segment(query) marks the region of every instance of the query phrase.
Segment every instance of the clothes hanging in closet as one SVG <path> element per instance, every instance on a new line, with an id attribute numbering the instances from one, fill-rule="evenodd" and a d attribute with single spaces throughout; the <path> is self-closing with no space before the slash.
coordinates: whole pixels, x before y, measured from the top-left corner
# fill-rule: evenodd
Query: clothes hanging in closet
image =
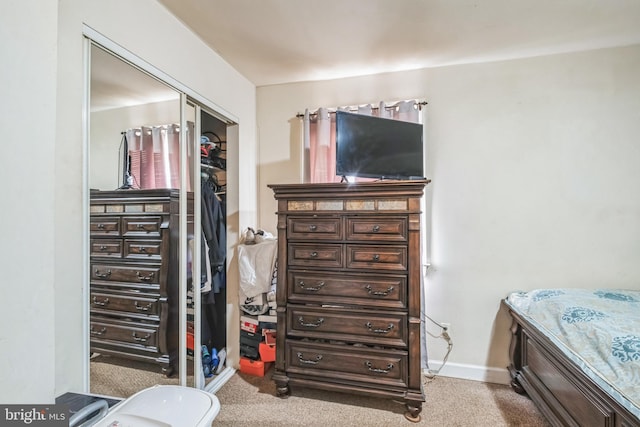
<path id="1" fill-rule="evenodd" d="M 221 273 L 225 271 L 226 255 L 226 214 L 223 204 L 209 182 L 205 181 L 202 185 L 202 227 L 206 243 L 209 249 L 209 258 L 211 270 L 212 289 L 214 293 L 218 293 L 225 284 Z"/>
<path id="2" fill-rule="evenodd" d="M 201 185 L 202 203 L 201 203 L 203 242 L 208 251 L 200 251 L 208 255 L 209 274 L 205 279 L 204 275 L 202 280 L 210 280 L 211 291 L 202 293 L 202 323 L 202 342 L 212 348 L 221 349 L 226 346 L 226 217 L 225 204 L 215 192 L 216 188 L 215 183 L 210 180 L 204 180 Z"/>

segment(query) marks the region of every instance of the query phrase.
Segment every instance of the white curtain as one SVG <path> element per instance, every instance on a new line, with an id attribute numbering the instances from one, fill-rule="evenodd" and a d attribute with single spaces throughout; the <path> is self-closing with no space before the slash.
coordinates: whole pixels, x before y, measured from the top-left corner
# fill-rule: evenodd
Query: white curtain
<path id="1" fill-rule="evenodd" d="M 410 100 L 393 103 L 380 102 L 376 108 L 370 104 L 356 106 L 340 107 L 332 109 L 326 108 L 320 108 L 313 113 L 306 109 L 303 119 L 303 133 L 305 157 L 304 162 L 304 182 L 316 183 L 339 182 L 342 178 L 336 175 L 335 152 L 336 152 L 335 111 L 340 110 L 362 114 L 418 123 L 420 122 L 420 107 L 421 103 L 415 100 Z M 357 180 L 367 181 L 371 179 L 359 178 Z"/>
<path id="2" fill-rule="evenodd" d="M 140 189 L 169 188 L 180 189 L 180 128 L 178 124 L 168 124 L 156 126 L 144 126 L 127 130 L 126 134 L 129 150 L 131 175 L 133 188 Z M 187 130 L 188 156 L 188 165 L 192 170 L 192 153 L 193 123 L 189 121 Z M 187 185 L 187 191 L 191 191 L 192 174 L 190 169 Z"/>

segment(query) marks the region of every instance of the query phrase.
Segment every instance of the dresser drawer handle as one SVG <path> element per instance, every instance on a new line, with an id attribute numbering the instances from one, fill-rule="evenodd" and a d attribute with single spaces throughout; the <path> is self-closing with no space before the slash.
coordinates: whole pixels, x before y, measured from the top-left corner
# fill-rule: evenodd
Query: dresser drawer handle
<path id="1" fill-rule="evenodd" d="M 374 225 L 372 228 L 372 232 L 379 232 L 380 230 L 380 226 L 378 225 Z"/>
<path id="2" fill-rule="evenodd" d="M 300 280 L 298 283 L 298 286 L 303 289 L 309 291 L 316 292 L 320 290 L 321 288 L 325 286 L 325 282 L 323 281 L 319 282 L 317 286 L 315 287 L 306 286 L 304 282 L 305 281 Z"/>
<path id="3" fill-rule="evenodd" d="M 136 302 L 135 300 L 134 305 L 136 309 L 136 310 L 143 311 L 147 311 L 152 307 L 153 303 L 149 303 L 145 306 L 139 305 L 137 300 Z"/>
<path id="4" fill-rule="evenodd" d="M 318 256 L 318 252 L 314 251 L 315 252 L 311 252 L 310 257 L 315 258 Z"/>
<path id="5" fill-rule="evenodd" d="M 154 272 L 149 273 L 149 275 L 147 276 L 143 276 L 139 271 L 135 273 L 137 274 L 136 275 L 139 280 L 147 282 L 153 279 L 154 275 Z"/>
<path id="6" fill-rule="evenodd" d="M 105 251 L 109 248 L 105 245 L 101 245 L 99 248 L 100 251 Z"/>
<path id="7" fill-rule="evenodd" d="M 324 318 L 318 318 L 317 322 L 315 323 L 305 323 L 303 316 L 299 316 L 298 320 L 300 325 L 304 327 L 309 327 L 316 328 L 322 325 L 324 321 Z"/>
<path id="8" fill-rule="evenodd" d="M 136 228 L 140 230 L 141 228 L 141 230 L 145 230 L 145 225 L 141 223 L 137 223 L 139 224 L 136 224 Z"/>
<path id="9" fill-rule="evenodd" d="M 133 339 L 138 342 L 145 342 L 150 338 L 151 334 L 147 334 L 143 337 L 141 337 L 137 336 L 136 332 L 134 331 L 132 334 Z"/>
<path id="10" fill-rule="evenodd" d="M 372 260 L 376 262 L 380 260 L 380 255 L 378 254 L 374 254 L 372 258 Z"/>
<path id="11" fill-rule="evenodd" d="M 102 273 L 101 274 L 100 270 L 96 269 L 94 273 L 96 277 L 103 279 L 108 278 L 111 274 L 111 270 L 107 270 L 106 272 Z"/>
<path id="12" fill-rule="evenodd" d="M 386 374 L 390 372 L 393 369 L 394 365 L 393 363 L 389 363 L 386 369 L 378 368 L 374 368 L 370 361 L 366 361 L 364 366 L 367 366 L 368 370 L 375 373 L 382 373 Z"/>
<path id="13" fill-rule="evenodd" d="M 315 360 L 311 359 L 303 359 L 303 353 L 301 352 L 297 352 L 297 356 L 299 360 L 299 362 L 303 364 L 316 365 L 318 364 L 321 359 L 322 361 L 323 356 L 318 354 L 315 358 Z"/>
<path id="14" fill-rule="evenodd" d="M 100 331 L 96 331 L 92 328 L 94 327 L 92 325 L 90 329 L 90 334 L 93 335 L 104 335 L 106 332 L 106 327 L 103 327 Z"/>
<path id="15" fill-rule="evenodd" d="M 98 223 L 96 226 L 98 229 L 103 230 L 105 227 L 106 226 L 102 223 Z"/>
<path id="16" fill-rule="evenodd" d="M 370 295 L 379 296 L 387 296 L 394 290 L 394 286 L 390 286 L 386 291 L 374 291 L 371 286 L 372 285 L 366 285 L 365 288 L 368 292 Z"/>
<path id="17" fill-rule="evenodd" d="M 317 230 L 317 225 L 310 225 L 309 227 L 310 231 L 314 232 L 315 231 Z"/>
<path id="18" fill-rule="evenodd" d="M 139 246 L 138 249 L 139 252 L 142 253 L 146 253 L 147 251 L 146 247 L 142 246 Z"/>
<path id="19" fill-rule="evenodd" d="M 373 329 L 373 324 L 372 326 L 371 322 L 367 322 L 365 325 L 369 332 L 371 332 L 379 334 L 386 334 L 390 332 L 394 329 L 394 325 L 390 323 L 386 329 Z"/>
<path id="20" fill-rule="evenodd" d="M 109 298 L 106 298 L 102 301 L 98 301 L 97 297 L 94 296 L 92 301 L 94 305 L 103 306 L 105 306 L 109 304 Z"/>

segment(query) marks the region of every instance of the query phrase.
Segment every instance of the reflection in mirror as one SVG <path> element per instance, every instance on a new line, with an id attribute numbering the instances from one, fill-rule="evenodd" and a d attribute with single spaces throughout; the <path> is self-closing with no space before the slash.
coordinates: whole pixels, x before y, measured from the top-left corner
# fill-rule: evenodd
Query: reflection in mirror
<path id="1" fill-rule="evenodd" d="M 176 310 L 172 304 L 177 304 L 179 196 L 178 188 L 180 97 L 177 91 L 99 47 L 92 45 L 91 56 L 89 151 L 90 225 L 90 392 L 97 394 L 119 397 L 127 397 L 144 388 L 157 384 L 177 384 L 178 347 Z"/>
<path id="2" fill-rule="evenodd" d="M 186 314 L 184 323 L 180 323 L 180 327 L 183 328 L 181 336 L 186 340 L 190 330 L 195 336 L 194 321 L 194 294 L 193 290 L 194 278 L 193 272 L 200 266 L 200 260 L 195 257 L 196 252 L 195 243 L 200 241 L 199 236 L 195 236 L 194 197 L 193 175 L 194 157 L 192 152 L 194 147 L 196 147 L 196 137 L 195 132 L 198 131 L 196 123 L 196 108 L 192 103 L 187 103 L 185 98 L 182 113 L 182 125 L 187 124 L 188 130 L 186 134 L 186 146 L 182 153 L 186 153 L 188 162 L 187 167 L 189 173 L 187 179 L 189 183 L 187 191 L 190 191 L 187 201 L 187 206 L 186 210 L 189 212 L 186 223 L 186 232 L 183 236 L 187 261 L 187 280 L 185 286 L 186 291 L 184 296 L 179 299 L 186 302 L 183 311 Z M 196 387 L 196 379 L 193 373 L 202 371 L 196 371 L 196 357 L 200 357 L 200 353 L 195 353 L 187 344 L 186 373 L 186 385 L 190 387 Z"/>
<path id="3" fill-rule="evenodd" d="M 226 295 L 227 256 L 226 231 L 226 142 L 228 121 L 190 100 L 183 94 L 97 45 L 91 45 L 91 64 L 89 135 L 90 241 L 90 391 L 95 394 L 127 398 L 139 390 L 158 384 L 183 384 L 209 389 L 217 387 L 233 370 L 226 367 L 227 300 Z M 178 349 L 184 339 L 183 354 Z"/>

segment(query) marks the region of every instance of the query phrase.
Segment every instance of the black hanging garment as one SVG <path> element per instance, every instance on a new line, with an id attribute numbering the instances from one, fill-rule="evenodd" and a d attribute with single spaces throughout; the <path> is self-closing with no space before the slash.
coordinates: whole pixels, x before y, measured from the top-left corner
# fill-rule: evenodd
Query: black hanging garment
<path id="1" fill-rule="evenodd" d="M 210 347 L 220 350 L 226 346 L 226 213 L 224 205 L 217 195 L 209 182 L 202 182 L 202 227 L 204 236 L 209 249 L 211 291 L 202 294 L 202 342 Z"/>

